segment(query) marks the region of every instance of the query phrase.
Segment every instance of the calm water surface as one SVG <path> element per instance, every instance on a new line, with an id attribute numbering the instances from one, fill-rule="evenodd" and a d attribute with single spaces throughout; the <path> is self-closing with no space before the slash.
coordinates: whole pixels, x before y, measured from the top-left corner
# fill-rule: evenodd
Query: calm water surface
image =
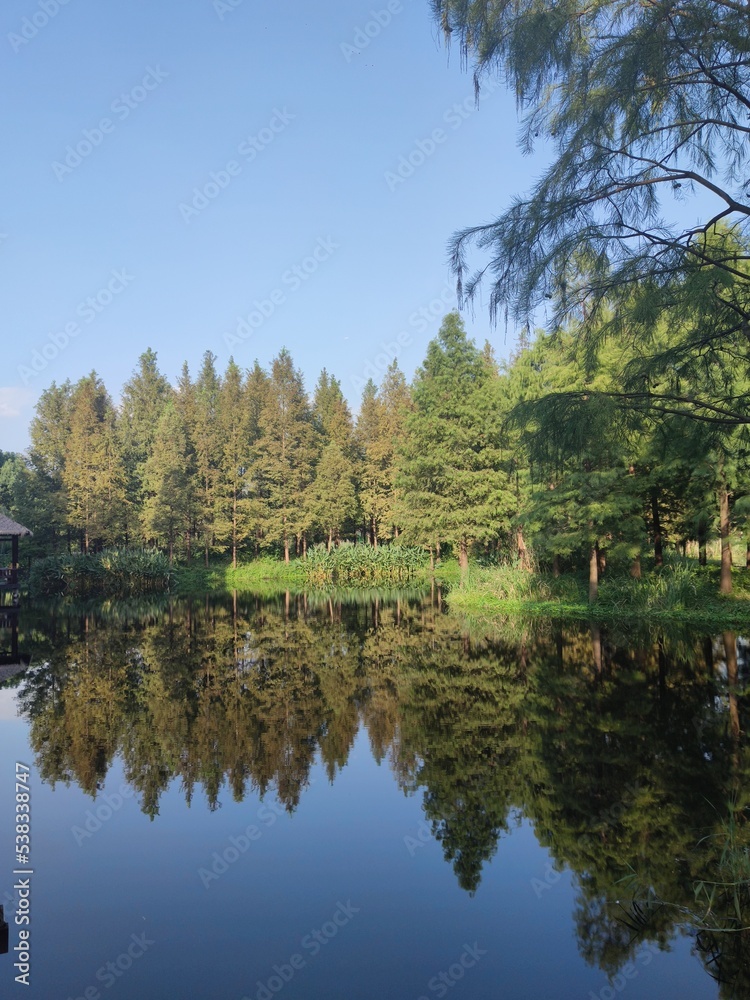
<path id="1" fill-rule="evenodd" d="M 21 610 L 21 648 L 33 656 L 31 668 L 0 691 L 0 894 L 10 926 L 10 954 L 0 957 L 0 996 L 98 1000 L 267 1000 L 274 998 L 495 1000 L 750 997 L 750 936 L 735 929 L 750 924 L 747 807 L 750 769 L 747 745 L 747 644 L 733 635 L 619 635 L 578 625 L 510 625 L 496 633 L 465 626 L 432 594 L 344 601 L 291 595 L 269 601 L 254 597 Z M 13 802 L 16 760 L 31 767 L 31 986 L 14 983 L 20 898 L 14 890 Z"/>

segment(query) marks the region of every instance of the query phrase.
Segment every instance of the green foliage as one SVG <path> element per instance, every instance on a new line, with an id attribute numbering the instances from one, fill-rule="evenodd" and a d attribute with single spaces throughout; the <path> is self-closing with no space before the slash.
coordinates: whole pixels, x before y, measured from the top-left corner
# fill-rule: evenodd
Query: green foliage
<path id="1" fill-rule="evenodd" d="M 474 59 L 476 86 L 487 73 L 506 79 L 524 115 L 520 146 L 530 153 L 538 138 L 552 145 L 552 161 L 528 195 L 516 198 L 495 222 L 462 231 L 453 242 L 453 260 L 460 277 L 466 275 L 468 246 L 475 243 L 492 254 L 464 289 L 473 296 L 485 274 L 491 274 L 490 309 L 509 307 L 517 316 L 528 317 L 545 297 L 555 299 L 557 322 L 587 301 L 600 300 L 614 290 L 632 288 L 640 282 L 668 283 L 676 271 L 691 263 L 711 264 L 732 275 L 748 256 L 741 249 L 729 255 L 702 241 L 718 219 L 728 219 L 738 232 L 750 216 L 746 187 L 748 75 L 746 10 L 730 0 L 689 0 L 677 6 L 667 0 L 637 5 L 628 0 L 542 4 L 527 0 L 431 0 L 435 17 L 449 41 L 457 40 L 464 60 Z M 687 201 L 694 193 L 705 196 L 682 219 L 701 213 L 703 222 L 669 225 L 674 201 Z M 747 310 L 734 317 L 747 322 Z"/>
<path id="2" fill-rule="evenodd" d="M 310 549 L 303 564 L 304 579 L 311 584 L 318 585 L 327 583 L 342 584 L 376 584 L 382 582 L 401 582 L 410 580 L 426 567 L 426 558 L 422 549 L 394 544 L 377 548 L 345 542 L 329 551 L 321 544 Z"/>
<path id="3" fill-rule="evenodd" d="M 152 549 L 111 549 L 95 554 L 75 554 L 47 556 L 34 562 L 29 577 L 29 588 L 31 593 L 38 596 L 51 596 L 61 594 L 76 596 L 105 593 L 128 595 L 158 591 L 169 591 L 174 579 L 168 559 L 163 553 Z"/>

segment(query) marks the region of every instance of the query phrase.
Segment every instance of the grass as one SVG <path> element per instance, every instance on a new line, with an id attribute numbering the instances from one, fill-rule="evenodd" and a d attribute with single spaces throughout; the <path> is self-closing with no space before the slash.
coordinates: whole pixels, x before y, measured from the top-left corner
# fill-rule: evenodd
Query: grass
<path id="1" fill-rule="evenodd" d="M 384 556 L 388 549 L 378 549 L 385 554 L 379 557 L 374 550 L 362 554 L 366 546 L 343 545 L 329 553 L 309 549 L 308 560 L 294 559 L 287 564 L 276 558 L 264 557 L 240 563 L 234 568 L 226 561 L 212 561 L 208 567 L 198 563 L 177 566 L 175 570 L 175 589 L 178 594 L 239 591 L 274 594 L 285 591 L 329 591 L 345 588 L 349 591 L 409 586 L 429 585 L 432 580 L 449 585 L 456 584 L 461 577 L 456 559 L 439 563 L 432 574 L 425 558 L 406 548 L 400 550 L 407 555 L 397 558 Z"/>
<path id="2" fill-rule="evenodd" d="M 588 604 L 588 582 L 583 578 L 568 575 L 556 578 L 546 574 L 532 574 L 511 566 L 501 566 L 490 569 L 472 568 L 465 582 L 451 590 L 448 601 L 451 608 L 472 617 L 488 619 L 512 615 L 593 621 L 632 620 L 651 623 L 678 622 L 715 629 L 747 626 L 750 622 L 750 574 L 745 570 L 734 571 L 734 595 L 725 597 L 718 594 L 718 573 L 714 567 L 703 569 L 686 562 L 678 562 L 647 574 L 639 581 L 626 576 L 605 575 L 600 585 L 598 601 Z"/>

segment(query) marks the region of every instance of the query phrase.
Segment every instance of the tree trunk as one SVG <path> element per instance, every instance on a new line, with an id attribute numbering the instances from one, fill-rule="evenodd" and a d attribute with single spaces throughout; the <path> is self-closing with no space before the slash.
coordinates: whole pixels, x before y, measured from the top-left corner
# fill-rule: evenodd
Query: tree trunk
<path id="1" fill-rule="evenodd" d="M 466 539 L 462 538 L 459 545 L 459 563 L 462 579 L 468 570 L 468 549 Z"/>
<path id="2" fill-rule="evenodd" d="M 559 556 L 556 552 L 553 557 L 553 575 L 555 578 L 559 578 L 560 572 Z"/>
<path id="3" fill-rule="evenodd" d="M 729 503 L 729 493 L 724 473 L 722 460 L 720 474 L 719 496 L 720 518 L 721 556 L 720 587 L 720 594 L 732 594 L 732 572 Z"/>
<path id="4" fill-rule="evenodd" d="M 530 565 L 530 561 L 521 526 L 517 527 L 517 547 L 519 560 L 519 564 L 522 570 L 529 571 L 531 567 Z"/>
<path id="5" fill-rule="evenodd" d="M 589 603 L 592 604 L 597 600 L 598 594 L 599 572 L 599 559 L 598 542 L 595 542 L 590 551 L 589 570 Z"/>
<path id="6" fill-rule="evenodd" d="M 706 526 L 705 522 L 701 518 L 698 527 L 699 565 L 703 567 L 707 566 L 707 547 Z"/>
<path id="7" fill-rule="evenodd" d="M 332 531 L 330 528 L 328 534 L 327 547 L 327 551 L 330 553 L 332 546 Z"/>
<path id="8" fill-rule="evenodd" d="M 630 573 L 632 578 L 637 579 L 641 579 L 641 562 L 640 553 L 633 558 Z"/>
<path id="9" fill-rule="evenodd" d="M 655 566 L 659 567 L 663 566 L 663 543 L 661 529 L 660 515 L 657 489 L 654 487 L 651 491 L 651 502 L 653 533 L 654 550 Z"/>
<path id="10" fill-rule="evenodd" d="M 290 561 L 289 546 L 289 541 L 287 535 L 285 531 L 283 540 L 284 542 L 284 560 L 287 565 Z"/>

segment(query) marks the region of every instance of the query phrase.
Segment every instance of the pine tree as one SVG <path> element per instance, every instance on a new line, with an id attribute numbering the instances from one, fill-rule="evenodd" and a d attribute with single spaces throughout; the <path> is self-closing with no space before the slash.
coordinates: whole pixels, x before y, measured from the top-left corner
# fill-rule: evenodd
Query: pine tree
<path id="1" fill-rule="evenodd" d="M 396 485 L 396 454 L 404 439 L 406 418 L 411 406 L 411 398 L 403 375 L 395 360 L 389 367 L 379 391 L 371 380 L 365 385 L 356 427 L 356 437 L 359 453 L 358 476 L 360 485 L 359 496 L 371 545 L 377 547 L 381 539 L 391 537 L 400 531 Z"/>
<path id="2" fill-rule="evenodd" d="M 399 486 L 403 490 L 402 517 L 409 536 L 431 549 L 448 541 L 457 553 L 462 570 L 466 570 L 471 545 L 497 536 L 506 515 L 503 477 L 498 470 L 499 430 L 493 423 L 494 401 L 492 397 L 493 371 L 487 360 L 467 336 L 459 315 L 452 313 L 445 317 L 437 337 L 429 345 L 425 362 L 417 373 L 412 389 L 415 410 L 407 417 L 406 436 L 399 462 Z"/>
<path id="3" fill-rule="evenodd" d="M 339 382 L 323 369 L 316 386 L 313 402 L 313 414 L 317 437 L 317 445 L 321 449 L 316 463 L 315 476 L 308 490 L 306 505 L 311 526 L 321 529 L 326 536 L 329 550 L 334 539 L 338 544 L 345 523 L 356 519 L 357 509 L 354 429 L 351 415 Z"/>
<path id="4" fill-rule="evenodd" d="M 118 427 L 127 477 L 127 489 L 129 504 L 129 512 L 135 525 L 139 522 L 143 501 L 143 480 L 145 465 L 152 452 L 159 420 L 173 392 L 167 380 L 158 369 L 156 353 L 150 348 L 139 357 L 138 366 L 129 380 L 124 384 L 119 414 Z"/>
<path id="5" fill-rule="evenodd" d="M 193 505 L 192 485 L 190 479 L 190 448 L 185 426 L 174 401 L 167 404 L 162 413 L 155 430 L 149 456 L 144 464 L 141 479 L 144 498 L 141 518 L 144 535 L 168 546 L 170 562 L 174 559 L 175 546 L 179 540 L 189 534 Z"/>
<path id="6" fill-rule="evenodd" d="M 191 562 L 193 541 L 197 536 L 200 517 L 201 485 L 198 475 L 197 459 L 194 438 L 197 411 L 195 386 L 191 378 L 187 362 L 184 361 L 173 398 L 173 405 L 186 438 L 185 470 L 187 479 L 186 520 L 184 543 L 185 554 L 188 562 Z"/>
<path id="7" fill-rule="evenodd" d="M 63 475 L 69 438 L 73 388 L 70 382 L 66 382 L 59 386 L 54 382 L 41 395 L 36 406 L 36 412 L 30 428 L 30 464 L 35 475 L 42 520 L 52 537 L 52 549 L 56 548 L 59 537 L 69 537 L 66 513 L 66 499 Z"/>
<path id="8" fill-rule="evenodd" d="M 316 469 L 315 478 L 309 489 L 308 505 L 313 523 L 322 529 L 326 535 L 329 552 L 334 540 L 338 544 L 344 524 L 355 517 L 358 507 L 355 486 L 354 465 L 336 441 L 330 441 L 324 448 Z"/>
<path id="9" fill-rule="evenodd" d="M 218 395 L 218 436 L 221 454 L 217 475 L 215 506 L 214 530 L 217 543 L 228 546 L 232 554 L 232 565 L 236 568 L 238 549 L 250 536 L 254 527 L 253 504 L 250 494 L 251 462 L 250 414 L 247 406 L 246 391 L 241 370 L 231 358 Z"/>
<path id="10" fill-rule="evenodd" d="M 204 355 L 202 366 L 193 390 L 194 402 L 190 432 L 196 459 L 196 471 L 200 493 L 197 528 L 203 544 L 205 566 L 209 561 L 209 555 L 215 544 L 215 518 L 219 463 L 221 455 L 218 421 L 218 410 L 220 383 L 215 366 L 216 356 L 207 350 Z"/>
<path id="11" fill-rule="evenodd" d="M 67 519 L 71 529 L 79 533 L 82 550 L 88 553 L 92 544 L 100 545 L 113 542 L 124 533 L 126 497 L 126 479 L 116 431 L 115 414 L 111 400 L 98 376 L 93 372 L 77 384 L 73 391 L 70 427 L 63 478 L 66 494 Z"/>
<path id="12" fill-rule="evenodd" d="M 285 348 L 273 361 L 267 394 L 260 417 L 261 435 L 255 447 L 256 468 L 261 496 L 264 502 L 263 530 L 266 541 L 281 543 L 285 561 L 289 562 L 291 541 L 296 537 L 298 541 L 309 526 L 305 502 L 307 489 L 313 478 L 316 453 L 316 433 L 301 374 L 294 367 L 291 356 Z"/>

